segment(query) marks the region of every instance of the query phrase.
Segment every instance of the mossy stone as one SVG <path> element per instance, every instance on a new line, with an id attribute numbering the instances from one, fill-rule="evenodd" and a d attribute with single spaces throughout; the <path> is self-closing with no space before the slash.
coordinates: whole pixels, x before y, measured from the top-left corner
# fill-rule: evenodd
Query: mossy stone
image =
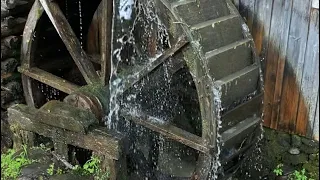
<path id="1" fill-rule="evenodd" d="M 300 148 L 301 151 L 308 154 L 315 154 L 319 152 L 319 148 L 317 147 L 313 147 L 305 145 L 302 145 Z"/>
<path id="2" fill-rule="evenodd" d="M 276 138 L 276 134 L 274 130 L 268 128 L 264 128 L 264 136 L 266 140 L 270 141 L 274 141 Z"/>
<path id="3" fill-rule="evenodd" d="M 319 161 L 319 154 L 310 154 L 309 157 L 309 161 Z"/>
<path id="4" fill-rule="evenodd" d="M 300 136 L 296 135 L 292 135 L 291 138 L 291 145 L 294 147 L 300 147 L 302 143 L 301 138 Z"/>
<path id="5" fill-rule="evenodd" d="M 319 148 L 319 142 L 311 139 L 305 138 L 301 138 L 302 143 L 306 145 L 307 146 L 315 148 Z"/>
<path id="6" fill-rule="evenodd" d="M 297 155 L 293 155 L 289 153 L 287 153 L 283 155 L 283 161 L 286 163 L 293 164 L 291 165 L 296 165 L 300 164 L 305 163 L 308 161 L 308 156 L 306 154 L 302 153 L 301 153 Z"/>

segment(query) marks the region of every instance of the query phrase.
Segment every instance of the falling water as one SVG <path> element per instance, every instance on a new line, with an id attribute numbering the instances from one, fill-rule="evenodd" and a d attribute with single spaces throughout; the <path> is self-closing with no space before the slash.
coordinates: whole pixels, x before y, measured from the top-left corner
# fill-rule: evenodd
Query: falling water
<path id="1" fill-rule="evenodd" d="M 118 45 L 113 51 L 113 55 L 115 59 L 111 64 L 111 76 L 109 84 L 110 92 L 110 109 L 109 113 L 107 117 L 106 123 L 109 128 L 116 128 L 116 125 L 119 119 L 118 114 L 120 107 L 118 100 L 123 93 L 126 87 L 126 82 L 131 78 L 136 79 L 138 74 L 135 72 L 128 73 L 124 75 L 120 73 L 124 67 L 126 62 L 129 62 L 137 67 L 147 66 L 151 62 L 161 55 L 162 49 L 158 49 L 157 53 L 154 58 L 146 57 L 135 47 L 135 38 L 134 31 L 138 23 L 142 23 L 145 29 L 152 29 L 152 22 L 156 22 L 156 24 L 163 29 L 165 28 L 152 10 L 152 8 L 154 5 L 152 1 L 147 1 L 146 5 L 136 0 L 120 0 L 118 7 L 119 9 L 119 16 L 120 20 L 124 25 L 128 22 L 133 18 L 132 24 L 126 29 L 121 26 L 121 35 L 115 40 Z M 129 59 L 125 59 L 122 55 L 123 51 L 127 51 L 126 47 L 133 46 L 133 52 L 131 57 L 126 57 Z M 149 32 L 145 34 L 147 38 L 153 36 Z M 168 34 L 161 34 L 161 37 L 157 37 L 159 39 Z M 146 50 L 146 46 L 142 45 L 142 49 Z"/>
<path id="2" fill-rule="evenodd" d="M 69 15 L 68 14 L 68 0 L 65 1 L 65 5 L 66 19 L 68 20 Z"/>
<path id="3" fill-rule="evenodd" d="M 80 34 L 80 44 L 82 48 L 83 45 L 83 32 L 82 28 L 83 30 L 82 19 L 82 12 L 81 1 L 78 2 L 79 6 L 79 24 L 80 32 L 79 30 Z"/>

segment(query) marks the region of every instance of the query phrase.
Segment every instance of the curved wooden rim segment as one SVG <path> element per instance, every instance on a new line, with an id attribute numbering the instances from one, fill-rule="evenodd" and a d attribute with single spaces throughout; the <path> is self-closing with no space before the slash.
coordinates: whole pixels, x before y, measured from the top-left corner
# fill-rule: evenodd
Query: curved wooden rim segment
<path id="1" fill-rule="evenodd" d="M 44 10 L 43 9 L 38 1 L 35 1 L 32 7 L 28 16 L 27 20 L 23 34 L 21 49 L 21 55 L 20 57 L 21 61 L 21 65 L 27 68 L 29 68 L 33 66 L 32 58 L 33 60 L 33 54 L 32 50 L 36 45 L 36 41 L 33 41 L 33 36 L 35 32 L 36 27 L 40 18 L 42 15 Z M 22 75 L 22 83 L 24 91 L 24 96 L 27 104 L 32 105 L 30 106 L 35 106 L 33 86 L 32 79 L 26 75 Z"/>

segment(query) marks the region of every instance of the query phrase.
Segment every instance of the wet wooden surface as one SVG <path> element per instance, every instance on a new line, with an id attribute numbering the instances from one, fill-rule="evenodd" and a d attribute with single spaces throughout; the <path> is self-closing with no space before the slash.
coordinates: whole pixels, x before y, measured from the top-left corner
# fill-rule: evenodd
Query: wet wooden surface
<path id="1" fill-rule="evenodd" d="M 246 20 L 254 39 L 258 54 L 262 62 L 264 73 L 265 85 L 264 106 L 264 125 L 271 128 L 310 137 L 318 140 L 319 134 L 319 119 L 317 111 L 319 102 L 318 98 L 319 94 L 319 21 L 319 16 L 318 1 L 312 0 L 301 1 L 297 0 L 233 0 L 241 14 Z"/>
<path id="2" fill-rule="evenodd" d="M 103 127 L 99 127 L 93 128 L 86 134 L 71 131 L 61 128 L 48 125 L 40 122 L 36 120 L 35 116 L 38 110 L 32 107 L 21 104 L 13 106 L 8 109 L 9 123 L 14 129 L 19 129 L 27 131 L 34 132 L 49 138 L 55 138 L 54 141 L 65 144 L 69 144 L 90 150 L 94 151 L 97 153 L 106 155 L 109 158 L 117 160 L 119 158 L 121 151 L 122 136 L 119 134 L 115 134 L 109 131 Z"/>

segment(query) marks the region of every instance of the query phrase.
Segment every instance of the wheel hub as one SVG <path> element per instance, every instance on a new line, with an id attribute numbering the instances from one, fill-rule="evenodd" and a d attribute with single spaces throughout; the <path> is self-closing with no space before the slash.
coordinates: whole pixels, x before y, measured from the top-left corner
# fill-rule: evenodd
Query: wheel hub
<path id="1" fill-rule="evenodd" d="M 97 119 L 99 120 L 99 124 L 103 125 L 103 118 L 108 112 L 108 99 L 109 94 L 108 92 L 108 88 L 99 84 L 98 85 L 94 84 L 95 85 L 88 85 L 81 88 L 77 91 L 65 97 L 63 101 L 66 103 L 74 106 L 88 111 L 94 114 Z"/>

